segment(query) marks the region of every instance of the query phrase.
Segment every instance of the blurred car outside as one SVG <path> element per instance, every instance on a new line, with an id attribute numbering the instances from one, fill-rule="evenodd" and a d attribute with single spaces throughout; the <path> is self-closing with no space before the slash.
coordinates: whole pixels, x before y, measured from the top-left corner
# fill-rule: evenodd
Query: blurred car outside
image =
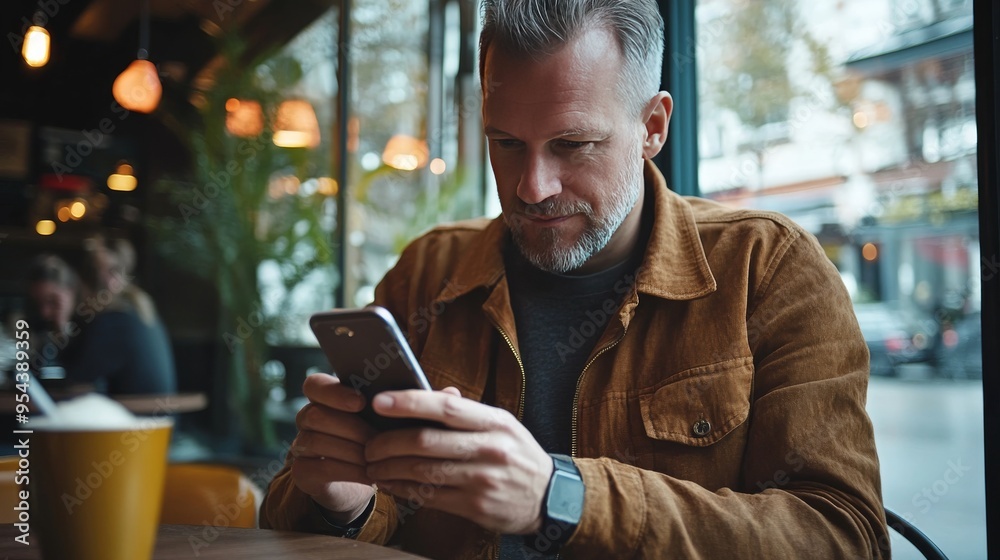
<path id="1" fill-rule="evenodd" d="M 937 323 L 930 317 L 920 317 L 905 311 L 897 309 L 884 302 L 854 303 L 854 311 L 870 353 L 871 375 L 895 376 L 899 374 L 898 366 L 904 364 L 925 363 L 933 365 L 939 356 L 935 349 L 937 345 L 938 331 Z"/>

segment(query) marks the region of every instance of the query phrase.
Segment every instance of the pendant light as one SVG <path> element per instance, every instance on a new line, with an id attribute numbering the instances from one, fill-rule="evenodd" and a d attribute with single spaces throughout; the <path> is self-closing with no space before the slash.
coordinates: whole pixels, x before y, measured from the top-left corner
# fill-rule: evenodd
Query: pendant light
<path id="1" fill-rule="evenodd" d="M 278 108 L 274 126 L 274 131 L 272 139 L 274 144 L 280 147 L 291 148 L 314 148 L 319 145 L 321 138 L 317 116 L 311 104 L 306 99 L 291 99 L 281 102 Z"/>
<path id="2" fill-rule="evenodd" d="M 389 139 L 382 156 L 383 163 L 398 170 L 411 171 L 426 166 L 429 158 L 429 150 L 426 142 L 417 138 L 404 134 L 396 134 Z"/>
<path id="3" fill-rule="evenodd" d="M 142 113 L 150 113 L 158 106 L 162 93 L 162 88 L 155 65 L 148 60 L 149 18 L 150 18 L 148 0 L 141 0 L 140 17 L 140 44 L 137 54 L 137 59 L 130 64 L 114 81 L 112 92 L 115 99 L 121 106 L 131 111 Z"/>
<path id="4" fill-rule="evenodd" d="M 50 55 L 50 36 L 47 30 L 41 24 L 41 14 L 36 14 L 34 21 L 35 24 L 29 27 L 24 37 L 22 47 L 22 55 L 28 66 L 36 68 L 43 66 L 48 62 Z"/>
<path id="5" fill-rule="evenodd" d="M 264 118 L 262 106 L 258 101 L 245 99 L 231 98 L 226 101 L 226 129 L 232 136 L 250 138 L 260 135 L 264 129 Z"/>

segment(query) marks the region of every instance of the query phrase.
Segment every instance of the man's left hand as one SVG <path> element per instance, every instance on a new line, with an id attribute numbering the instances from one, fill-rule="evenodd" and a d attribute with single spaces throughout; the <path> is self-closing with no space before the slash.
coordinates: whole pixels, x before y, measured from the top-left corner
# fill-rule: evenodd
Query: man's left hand
<path id="1" fill-rule="evenodd" d="M 462 398 L 457 389 L 449 388 L 442 391 L 393 391 L 381 393 L 372 400 L 375 411 L 383 416 L 417 418 L 435 421 L 451 429 L 417 428 L 386 431 L 373 437 L 366 446 L 367 474 L 381 489 L 405 500 L 410 499 L 429 507 L 466 518 L 489 530 L 507 534 L 528 534 L 541 527 L 541 504 L 553 469 L 552 460 L 523 425 L 507 411 Z"/>

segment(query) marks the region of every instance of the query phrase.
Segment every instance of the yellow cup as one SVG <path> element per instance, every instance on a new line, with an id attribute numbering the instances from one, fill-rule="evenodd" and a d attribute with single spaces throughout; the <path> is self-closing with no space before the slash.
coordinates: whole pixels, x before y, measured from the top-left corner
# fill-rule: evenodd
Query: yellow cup
<path id="1" fill-rule="evenodd" d="M 149 560 L 152 556 L 160 515 L 172 420 L 162 419 L 139 419 L 134 426 L 124 429 L 75 429 L 50 427 L 36 428 L 31 440 L 31 482 L 32 518 L 37 520 L 43 558 L 50 560 Z"/>

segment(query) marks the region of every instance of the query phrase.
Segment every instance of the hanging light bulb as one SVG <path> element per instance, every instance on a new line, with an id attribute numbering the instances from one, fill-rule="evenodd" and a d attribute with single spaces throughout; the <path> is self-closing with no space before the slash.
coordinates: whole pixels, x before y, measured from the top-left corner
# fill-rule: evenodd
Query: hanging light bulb
<path id="1" fill-rule="evenodd" d="M 43 66 L 48 62 L 50 54 L 50 35 L 44 27 L 38 24 L 30 26 L 24 37 L 22 48 L 22 55 L 28 65 L 32 67 L 39 67 Z"/>
<path id="2" fill-rule="evenodd" d="M 156 67 L 149 61 L 141 58 L 132 62 L 115 80 L 112 91 L 115 99 L 123 107 L 131 111 L 142 113 L 150 113 L 158 106 L 162 93 L 162 88 L 158 78 Z"/>
<path id="3" fill-rule="evenodd" d="M 157 107 L 162 95 L 162 88 L 155 65 L 148 60 L 149 11 L 148 0 L 143 0 L 141 5 L 140 24 L 140 47 L 137 53 L 137 60 L 133 61 L 116 79 L 113 85 L 112 92 L 115 99 L 121 106 L 131 111 L 142 113 L 150 113 Z"/>

